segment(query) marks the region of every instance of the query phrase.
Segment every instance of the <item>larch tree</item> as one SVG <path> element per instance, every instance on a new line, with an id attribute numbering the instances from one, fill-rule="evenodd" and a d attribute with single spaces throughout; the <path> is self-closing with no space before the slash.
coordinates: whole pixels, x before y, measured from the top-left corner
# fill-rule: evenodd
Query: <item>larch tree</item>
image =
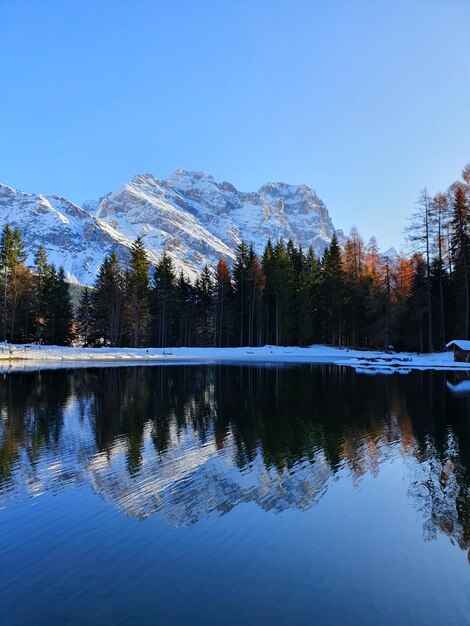
<path id="1" fill-rule="evenodd" d="M 218 263 L 215 271 L 214 284 L 215 303 L 214 336 L 214 345 L 219 346 L 227 346 L 231 345 L 233 330 L 233 289 L 229 266 L 223 257 Z"/>
<path id="2" fill-rule="evenodd" d="M 434 339 L 433 317 L 431 274 L 431 259 L 434 229 L 434 224 L 431 199 L 426 189 L 423 189 L 416 205 L 416 211 L 412 214 L 410 224 L 407 229 L 408 238 L 413 247 L 414 251 L 423 254 L 426 266 L 425 278 L 426 286 L 427 310 L 426 309 L 427 321 L 427 345 L 430 352 L 434 349 L 433 337 Z"/>
<path id="3" fill-rule="evenodd" d="M 439 329 L 439 348 L 444 349 L 446 342 L 445 307 L 444 292 L 444 276 L 445 272 L 444 253 L 446 243 L 445 234 L 446 227 L 449 220 L 449 205 L 447 196 L 442 193 L 438 193 L 431 199 L 431 204 L 432 218 L 434 225 L 438 256 L 433 265 L 433 276 L 436 276 L 438 287 L 438 291 L 439 305 L 438 309 Z"/>

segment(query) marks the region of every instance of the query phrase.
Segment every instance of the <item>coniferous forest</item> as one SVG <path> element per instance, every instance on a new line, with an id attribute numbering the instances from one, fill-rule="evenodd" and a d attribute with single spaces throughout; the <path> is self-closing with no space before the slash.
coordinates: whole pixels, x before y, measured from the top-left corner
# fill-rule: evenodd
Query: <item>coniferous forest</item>
<path id="1" fill-rule="evenodd" d="M 78 307 L 73 307 L 70 291 L 63 269 L 48 262 L 46 250 L 40 245 L 31 268 L 26 265 L 26 254 L 21 232 L 5 224 L 0 241 L 0 305 L 1 339 L 10 342 L 39 342 L 44 344 L 98 346 L 216 346 L 305 345 L 320 343 L 365 348 L 396 348 L 423 352 L 443 349 L 451 338 L 470 338 L 470 165 L 466 165 L 460 180 L 453 183 L 446 192 L 430 196 L 426 190 L 421 193 L 406 230 L 411 253 L 392 258 L 381 255 L 375 238 L 366 244 L 355 227 L 341 242 L 335 235 L 321 258 L 289 241 L 268 241 L 260 256 L 249 243 L 240 242 L 232 265 L 222 258 L 213 272 L 206 266 L 194 283 L 175 271 L 171 258 L 164 252 L 157 267 L 149 266 L 141 239 L 135 241 L 127 264 L 123 266 L 113 253 L 104 259 L 93 287 L 83 289 Z"/>

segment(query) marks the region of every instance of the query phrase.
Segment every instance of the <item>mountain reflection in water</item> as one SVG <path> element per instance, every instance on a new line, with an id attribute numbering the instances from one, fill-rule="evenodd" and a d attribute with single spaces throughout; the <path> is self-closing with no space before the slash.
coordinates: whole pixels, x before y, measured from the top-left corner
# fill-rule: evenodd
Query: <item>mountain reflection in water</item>
<path id="1" fill-rule="evenodd" d="M 7 375 L 0 382 L 0 508 L 11 507 L 21 500 L 66 490 L 73 486 L 88 485 L 105 500 L 122 510 L 126 515 L 143 519 L 157 512 L 173 526 L 188 526 L 211 514 L 224 515 L 241 503 L 254 503 L 264 511 L 308 510 L 323 498 L 332 482 L 351 475 L 358 489 L 365 474 L 377 475 L 385 461 L 398 458 L 405 464 L 409 498 L 423 516 L 425 540 L 444 532 L 465 551 L 470 547 L 470 504 L 469 481 L 470 457 L 470 395 L 451 393 L 460 380 L 449 380 L 443 372 L 414 372 L 407 376 L 378 377 L 361 376 L 350 369 L 326 365 L 283 367 L 215 365 L 208 366 L 134 367 L 48 371 Z"/>

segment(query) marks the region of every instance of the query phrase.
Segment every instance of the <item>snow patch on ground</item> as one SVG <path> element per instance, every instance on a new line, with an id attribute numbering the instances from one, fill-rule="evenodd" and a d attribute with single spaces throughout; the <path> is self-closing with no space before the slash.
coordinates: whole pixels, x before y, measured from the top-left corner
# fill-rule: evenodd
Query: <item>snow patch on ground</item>
<path id="1" fill-rule="evenodd" d="M 277 364 L 300 363 L 325 363 L 353 367 L 358 374 L 406 374 L 413 370 L 470 370 L 470 363 L 454 362 L 452 352 L 426 354 L 406 353 L 391 354 L 375 351 L 365 351 L 319 345 L 307 347 L 281 347 L 275 346 L 228 348 L 84 348 L 11 344 L 2 344 L 0 348 L 0 363 L 4 364 L 1 371 L 41 366 L 66 367 L 74 366 L 106 365 L 155 363 L 164 364 L 225 362 Z"/>

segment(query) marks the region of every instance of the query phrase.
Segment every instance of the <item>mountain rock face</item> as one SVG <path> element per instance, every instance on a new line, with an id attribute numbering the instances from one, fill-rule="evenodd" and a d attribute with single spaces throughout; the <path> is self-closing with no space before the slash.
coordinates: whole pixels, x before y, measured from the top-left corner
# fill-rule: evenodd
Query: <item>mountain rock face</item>
<path id="1" fill-rule="evenodd" d="M 240 192 L 228 182 L 217 183 L 213 177 L 200 172 L 178 169 L 166 180 L 158 180 L 150 174 L 140 175 L 97 201 L 87 203 L 81 208 L 61 197 L 26 194 L 0 184 L 0 226 L 7 222 L 20 227 L 24 234 L 31 262 L 36 247 L 42 242 L 49 253 L 50 260 L 64 267 L 70 280 L 84 284 L 91 284 L 105 255 L 113 249 L 122 260 L 128 257 L 130 247 L 137 236 L 141 236 L 148 252 L 150 262 L 156 264 L 164 249 L 172 258 L 176 267 L 193 280 L 204 265 L 214 266 L 221 257 L 233 261 L 237 244 L 243 239 L 253 243 L 258 253 L 262 251 L 267 240 L 290 239 L 306 248 L 312 246 L 317 254 L 321 254 L 331 239 L 334 227 L 324 204 L 312 189 L 304 185 L 297 186 L 270 182 L 255 192 Z"/>
<path id="2" fill-rule="evenodd" d="M 106 223 L 97 219 L 84 210 L 66 199 L 55 196 L 45 196 L 25 193 L 0 184 L 0 228 L 6 223 L 21 229 L 28 254 L 27 264 L 33 265 L 34 255 L 39 245 L 43 244 L 46 249 L 49 261 L 63 266 L 70 281 L 85 284 L 92 284 L 105 255 L 114 250 L 122 260 L 128 257 L 132 242 L 126 239 Z"/>

